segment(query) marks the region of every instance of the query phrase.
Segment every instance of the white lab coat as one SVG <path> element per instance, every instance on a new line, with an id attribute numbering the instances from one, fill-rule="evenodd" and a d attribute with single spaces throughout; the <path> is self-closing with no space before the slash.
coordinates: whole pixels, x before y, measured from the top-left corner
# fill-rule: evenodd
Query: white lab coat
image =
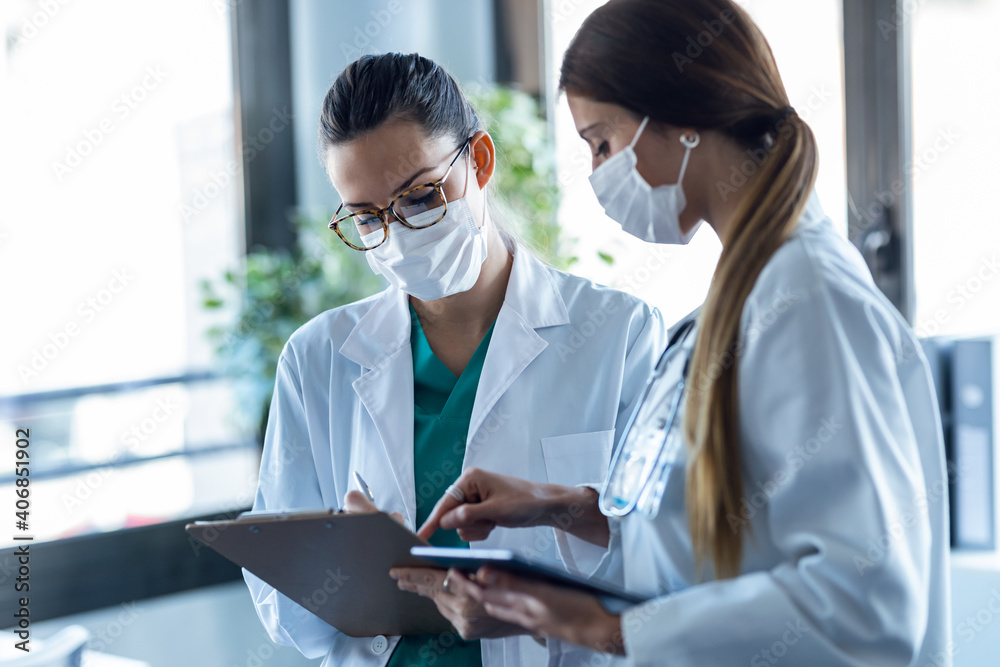
<path id="1" fill-rule="evenodd" d="M 927 364 L 914 333 L 874 284 L 858 252 L 836 233 L 814 194 L 793 236 L 773 256 L 757 280 L 743 310 L 737 363 L 744 512 L 730 519 L 750 525 L 753 537 L 745 540 L 740 577 L 714 582 L 709 562 L 704 583 L 697 584 L 685 506 L 685 448 L 672 465 L 659 513 L 652 521 L 635 512 L 612 522 L 612 551 L 623 550 L 626 586 L 656 598 L 623 613 L 621 626 L 630 663 L 675 667 L 804 665 L 812 667 L 862 665 L 930 667 L 951 664 L 947 479 L 938 407 Z M 593 547 L 565 536 L 559 543 L 566 554 L 587 554 L 595 568 Z M 669 371 L 678 380 L 686 354 L 676 355 Z M 683 344 L 693 346 L 697 327 Z"/>
<path id="2" fill-rule="evenodd" d="M 504 302 L 495 325 L 474 403 L 463 469 L 473 466 L 538 482 L 566 484 L 600 483 L 606 473 L 611 451 L 666 339 L 660 315 L 638 299 L 543 265 L 527 251 L 516 251 Z M 356 469 L 368 483 L 381 509 L 401 513 L 413 528 L 421 485 L 414 481 L 412 360 L 407 296 L 394 287 L 370 298 L 323 313 L 292 334 L 281 354 L 266 432 L 255 511 L 340 507 Z M 350 639 L 244 570 L 244 575 L 261 620 L 274 642 L 295 646 L 307 657 L 327 656 L 322 666 L 385 665 L 398 638 Z M 482 641 L 483 665 L 605 664 L 607 657 L 554 641 L 544 647 L 528 636 Z M 513 530 L 499 529 L 473 546 L 510 548 L 557 561 L 556 532 L 551 527 Z M 435 503 L 441 490 L 420 502 Z"/>

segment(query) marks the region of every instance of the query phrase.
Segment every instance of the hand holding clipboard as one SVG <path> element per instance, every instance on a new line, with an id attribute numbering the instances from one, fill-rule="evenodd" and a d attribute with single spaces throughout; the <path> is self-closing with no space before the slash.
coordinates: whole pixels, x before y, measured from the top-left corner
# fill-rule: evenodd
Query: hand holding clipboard
<path id="1" fill-rule="evenodd" d="M 430 600 L 402 591 L 388 574 L 391 567 L 426 567 L 427 563 L 411 555 L 409 548 L 428 544 L 386 513 L 343 513 L 331 509 L 292 512 L 246 513 L 231 521 L 196 522 L 185 526 L 187 532 L 347 635 L 354 637 L 445 632 L 451 627 Z"/>

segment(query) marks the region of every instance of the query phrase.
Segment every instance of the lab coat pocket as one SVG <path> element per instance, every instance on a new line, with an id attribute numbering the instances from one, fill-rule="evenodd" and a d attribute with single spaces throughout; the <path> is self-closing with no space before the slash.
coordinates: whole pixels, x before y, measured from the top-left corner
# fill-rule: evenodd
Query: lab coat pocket
<path id="1" fill-rule="evenodd" d="M 541 439 L 541 443 L 547 479 L 549 483 L 571 486 L 582 485 L 599 485 L 604 483 L 614 443 L 615 430 L 607 430 L 550 437 Z"/>
<path id="2" fill-rule="evenodd" d="M 547 482 L 567 486 L 587 485 L 599 490 L 604 482 L 610 462 L 614 439 L 615 430 L 608 430 L 545 438 L 541 440 Z M 558 558 L 569 571 L 584 576 L 592 576 L 605 569 L 611 561 L 608 549 L 589 543 L 558 528 L 553 528 L 553 537 Z M 562 664 L 581 664 L 570 661 Z M 566 527 L 560 522 L 561 529 Z"/>

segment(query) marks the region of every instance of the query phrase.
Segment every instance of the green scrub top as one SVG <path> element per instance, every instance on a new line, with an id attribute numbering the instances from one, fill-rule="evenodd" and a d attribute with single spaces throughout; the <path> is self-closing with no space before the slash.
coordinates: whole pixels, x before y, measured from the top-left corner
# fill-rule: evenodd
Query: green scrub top
<path id="1" fill-rule="evenodd" d="M 417 525 L 422 525 L 445 490 L 461 474 L 471 417 L 482 368 L 493 330 L 491 326 L 460 376 L 456 377 L 433 353 L 423 331 L 418 317 L 411 304 L 411 342 L 414 382 L 414 461 Z M 436 667 L 465 666 L 482 666 L 480 641 L 465 641 L 456 633 L 447 632 L 440 634 L 403 636 L 399 641 L 388 663 L 388 667 L 407 667 L 432 664 Z M 455 531 L 438 530 L 429 540 L 434 546 L 467 547 Z"/>

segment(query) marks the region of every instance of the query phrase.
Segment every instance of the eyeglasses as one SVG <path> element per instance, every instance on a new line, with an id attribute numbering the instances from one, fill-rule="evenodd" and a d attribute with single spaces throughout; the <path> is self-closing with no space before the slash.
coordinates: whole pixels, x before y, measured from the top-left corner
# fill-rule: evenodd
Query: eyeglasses
<path id="1" fill-rule="evenodd" d="M 376 248 L 387 240 L 389 232 L 389 216 L 411 229 L 423 229 L 442 221 L 447 211 L 447 201 L 443 191 L 443 186 L 451 172 L 455 163 L 464 152 L 471 140 L 471 135 L 459 147 L 458 152 L 449 165 L 443 177 L 437 181 L 410 188 L 396 196 L 387 207 L 367 209 L 341 214 L 345 204 L 339 206 L 328 226 L 337 233 L 343 242 L 355 250 L 366 251 Z"/>

